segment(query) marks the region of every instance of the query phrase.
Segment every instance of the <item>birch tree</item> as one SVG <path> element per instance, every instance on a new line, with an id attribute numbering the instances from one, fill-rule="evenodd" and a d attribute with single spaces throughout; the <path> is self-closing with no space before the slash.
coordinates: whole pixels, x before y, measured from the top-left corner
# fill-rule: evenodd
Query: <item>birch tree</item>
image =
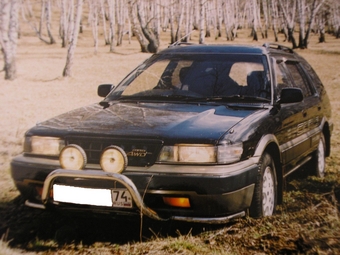
<path id="1" fill-rule="evenodd" d="M 132 31 L 136 37 L 141 47 L 141 52 L 148 52 L 148 44 L 146 39 L 143 34 L 141 30 L 141 27 L 137 19 L 136 11 L 136 7 L 135 3 L 131 0 L 128 0 L 127 5 L 128 3 L 128 8 L 129 18 L 131 23 Z"/>
<path id="2" fill-rule="evenodd" d="M 270 10 L 268 0 L 262 0 L 262 5 L 264 21 L 264 37 L 267 38 L 268 38 L 269 21 L 269 14 Z"/>
<path id="3" fill-rule="evenodd" d="M 278 42 L 278 29 L 279 13 L 277 5 L 277 1 L 275 0 L 269 0 L 269 7 L 271 11 L 272 28 L 274 33 L 275 42 Z"/>
<path id="4" fill-rule="evenodd" d="M 177 21 L 177 27 L 175 36 L 175 40 L 173 41 L 177 41 L 181 39 L 182 35 L 182 28 L 183 22 L 184 10 L 185 10 L 181 4 L 180 0 L 178 0 L 177 3 L 177 12 L 178 16 Z"/>
<path id="5" fill-rule="evenodd" d="M 121 46 L 122 44 L 123 37 L 124 31 L 125 11 L 125 7 L 124 2 L 123 0 L 116 0 L 115 14 L 117 22 L 117 46 Z"/>
<path id="6" fill-rule="evenodd" d="M 193 11 L 192 4 L 193 4 L 191 0 L 187 0 L 186 2 L 185 0 L 185 4 L 183 9 L 185 10 L 184 17 L 185 15 L 185 35 L 182 41 L 187 42 L 189 41 L 191 37 L 190 35 L 192 31 L 193 27 L 192 20 L 193 22 L 193 14 L 192 9 Z"/>
<path id="7" fill-rule="evenodd" d="M 17 75 L 16 60 L 16 56 L 18 33 L 18 16 L 19 0 L 0 0 L 0 41 L 1 51 L 3 55 L 4 63 L 4 67 L 3 69 L 5 73 L 5 79 L 10 80 L 14 80 Z"/>
<path id="8" fill-rule="evenodd" d="M 292 43 L 292 46 L 294 49 L 298 47 L 294 36 L 295 17 L 296 11 L 296 0 L 290 1 L 292 0 L 278 0 L 285 20 L 288 32 L 288 41 Z"/>
<path id="9" fill-rule="evenodd" d="M 37 27 L 36 23 L 36 18 L 34 14 L 32 8 L 31 3 L 29 0 L 28 2 L 21 0 L 22 5 L 24 9 L 22 13 L 22 19 L 29 24 L 29 25 L 33 30 L 36 34 L 38 38 L 42 41 L 47 44 L 53 44 L 56 42 L 53 37 L 51 31 L 51 5 L 50 0 L 41 0 L 40 5 L 41 6 L 40 19 L 38 23 L 40 25 Z M 43 35 L 43 28 L 46 26 L 49 39 L 45 39 Z"/>
<path id="10" fill-rule="evenodd" d="M 150 26 L 150 19 L 156 19 L 157 16 L 153 13 L 151 18 L 147 21 L 146 22 L 145 15 L 145 7 L 143 2 L 141 1 L 136 1 L 137 15 L 138 19 L 143 35 L 146 39 L 148 42 L 147 48 L 147 52 L 154 53 L 158 52 L 159 44 L 159 35 L 157 34 L 157 30 L 153 27 Z"/>
<path id="11" fill-rule="evenodd" d="M 64 48 L 67 47 L 68 43 L 68 12 L 67 3 L 69 3 L 69 1 L 65 0 L 61 0 L 60 6 L 60 10 L 59 29 L 59 36 L 62 42 L 61 44 L 63 49 Z"/>
<path id="12" fill-rule="evenodd" d="M 333 33 L 336 38 L 340 38 L 340 3 L 337 1 L 333 1 L 332 5 L 330 11 L 331 9 L 331 22 L 333 25 Z"/>
<path id="13" fill-rule="evenodd" d="M 215 2 L 216 17 L 215 40 L 217 40 L 220 36 L 221 38 L 222 32 L 221 33 L 222 26 L 222 7 L 221 9 L 222 5 L 221 0 L 214 0 Z"/>
<path id="14" fill-rule="evenodd" d="M 42 14 L 44 14 L 42 17 L 41 23 L 44 23 L 46 26 L 47 33 L 49 38 L 49 43 L 51 44 L 55 44 L 56 42 L 52 34 L 51 29 L 51 18 L 52 14 L 51 7 L 51 0 L 42 0 Z M 40 34 L 41 36 L 42 31 L 42 27 L 41 25 Z"/>
<path id="15" fill-rule="evenodd" d="M 97 53 L 98 49 L 98 9 L 99 5 L 98 0 L 91 0 L 90 2 L 89 0 L 89 5 L 90 9 L 89 14 L 89 18 L 92 30 L 92 32 L 94 43 L 95 53 Z"/>
<path id="16" fill-rule="evenodd" d="M 222 1 L 222 5 L 221 7 L 224 21 L 226 37 L 229 42 L 229 40 L 233 41 L 236 38 L 237 34 L 238 20 L 239 4 L 239 0 L 235 0 L 231 1 Z"/>
<path id="17" fill-rule="evenodd" d="M 200 0 L 199 3 L 199 44 L 204 44 L 204 26 L 205 16 L 204 18 L 205 11 L 204 0 Z"/>
<path id="18" fill-rule="evenodd" d="M 308 48 L 309 38 L 309 36 L 311 32 L 313 25 L 314 27 L 315 19 L 317 14 L 324 2 L 324 0 L 319 0 L 321 1 L 315 0 L 313 0 L 312 6 L 310 12 L 310 17 L 308 21 L 308 24 L 306 32 L 304 38 L 303 43 L 303 47 Z"/>
<path id="19" fill-rule="evenodd" d="M 108 8 L 109 26 L 109 36 L 110 52 L 114 52 L 115 34 L 115 11 L 114 13 L 115 0 L 108 0 Z"/>
<path id="20" fill-rule="evenodd" d="M 104 37 L 105 45 L 109 45 L 110 43 L 110 39 L 108 35 L 107 35 L 106 18 L 106 13 L 104 4 L 104 0 L 99 0 L 99 9 L 100 9 L 99 11 L 101 18 L 103 26 L 103 33 Z"/>
<path id="21" fill-rule="evenodd" d="M 63 71 L 63 77 L 67 77 L 71 76 L 75 50 L 76 48 L 78 37 L 82 12 L 83 4 L 83 0 L 77 0 L 76 8 L 75 10 L 75 14 L 71 14 L 72 16 L 74 15 L 74 23 L 72 27 L 73 27 L 73 32 L 70 38 L 71 39 L 68 50 L 67 55 L 66 64 Z"/>

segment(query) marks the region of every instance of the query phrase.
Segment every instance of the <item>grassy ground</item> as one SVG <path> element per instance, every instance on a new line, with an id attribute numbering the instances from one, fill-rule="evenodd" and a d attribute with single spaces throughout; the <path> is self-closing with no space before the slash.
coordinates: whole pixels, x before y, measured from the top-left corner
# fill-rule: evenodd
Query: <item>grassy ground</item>
<path id="1" fill-rule="evenodd" d="M 195 224 L 177 224 L 173 222 L 163 224 L 137 219 L 133 221 L 116 221 L 105 218 L 98 218 L 91 215 L 82 216 L 35 210 L 23 206 L 23 202 L 14 186 L 9 173 L 9 163 L 12 157 L 21 151 L 24 132 L 35 123 L 69 110 L 99 101 L 96 95 L 97 84 L 111 82 L 116 84 L 122 78 L 135 66 L 150 55 L 139 53 L 139 45 L 134 40 L 131 45 L 126 42 L 112 54 L 108 52 L 108 47 L 100 46 L 96 55 L 92 46 L 90 30 L 85 30 L 79 41 L 72 78 L 62 79 L 61 75 L 65 62 L 66 50 L 57 45 L 45 45 L 29 33 L 23 33 L 18 50 L 18 78 L 14 81 L 1 81 L 0 104 L 2 115 L 2 123 L 0 127 L 0 206 L 0 254 L 38 253 L 43 254 L 270 254 L 340 254 L 340 234 L 339 205 L 340 198 L 339 147 L 339 96 L 340 75 L 338 71 L 340 63 L 340 41 L 328 36 L 326 44 L 318 44 L 316 36 L 312 37 L 309 50 L 298 50 L 312 65 L 320 76 L 332 101 L 334 129 L 332 140 L 332 155 L 327 161 L 327 173 L 324 179 L 312 178 L 293 180 L 288 180 L 283 205 L 278 207 L 277 215 L 263 219 L 243 218 L 222 226 L 207 226 Z M 235 43 L 250 44 L 261 44 L 267 40 L 252 42 L 246 31 L 242 31 Z M 221 38 L 217 43 L 230 43 Z M 162 41 L 162 48 L 166 47 L 168 41 Z"/>

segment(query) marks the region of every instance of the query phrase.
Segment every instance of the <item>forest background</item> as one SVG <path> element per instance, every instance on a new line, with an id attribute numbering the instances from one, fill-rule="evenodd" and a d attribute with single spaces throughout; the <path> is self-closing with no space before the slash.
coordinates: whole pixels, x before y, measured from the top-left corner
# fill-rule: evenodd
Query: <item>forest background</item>
<path id="1" fill-rule="evenodd" d="M 17 0 L 0 0 L 0 33 L 1 59 L 4 64 L 0 86 L 0 107 L 2 115 L 0 130 L 0 248 L 0 254 L 32 253 L 51 254 L 258 254 L 333 254 L 340 253 L 340 235 L 339 204 L 340 196 L 339 149 L 340 138 L 338 128 L 340 122 L 338 97 L 339 93 L 340 75 L 338 71 L 340 51 L 339 43 L 340 29 L 340 0 L 188 0 Z M 312 178 L 297 180 L 288 180 L 283 204 L 275 216 L 257 220 L 249 218 L 237 220 L 223 226 L 208 226 L 172 223 L 160 225 L 153 222 L 122 222 L 92 218 L 75 218 L 25 207 L 11 179 L 9 165 L 11 158 L 21 152 L 24 132 L 36 123 L 75 108 L 100 101 L 95 91 L 98 84 L 105 83 L 116 84 L 134 67 L 153 53 L 179 42 L 184 43 L 204 43 L 260 45 L 267 42 L 279 43 L 293 48 L 310 62 L 320 76 L 329 93 L 332 103 L 335 128 L 332 139 L 333 153 L 327 161 L 327 174 L 325 179 Z"/>

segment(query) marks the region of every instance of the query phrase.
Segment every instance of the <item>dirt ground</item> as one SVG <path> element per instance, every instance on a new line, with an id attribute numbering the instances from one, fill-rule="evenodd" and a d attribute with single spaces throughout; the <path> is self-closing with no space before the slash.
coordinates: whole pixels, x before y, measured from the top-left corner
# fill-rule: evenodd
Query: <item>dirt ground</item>
<path id="1" fill-rule="evenodd" d="M 32 211 L 22 205 L 22 201 L 11 179 L 9 166 L 11 158 L 22 151 L 23 136 L 26 130 L 39 122 L 75 108 L 90 104 L 101 100 L 96 94 L 97 86 L 103 83 L 117 84 L 127 73 L 151 54 L 139 53 L 140 48 L 135 40 L 130 44 L 125 40 L 122 47 L 117 48 L 115 53 L 109 53 L 109 48 L 102 43 L 95 54 L 90 31 L 85 29 L 85 33 L 80 35 L 71 78 L 63 78 L 62 73 L 66 60 L 66 49 L 62 49 L 59 42 L 55 45 L 46 45 L 31 33 L 23 34 L 19 42 L 17 59 L 18 77 L 15 81 L 6 81 L 0 78 L 0 108 L 2 117 L 0 128 L 0 236 L 12 246 L 22 248 L 27 252 L 31 251 L 49 254 L 59 253 L 59 245 L 50 240 L 63 240 L 70 231 L 68 223 L 74 219 L 67 216 L 62 216 L 51 213 Z M 129 231 L 129 236 L 116 243 L 123 243 L 125 247 L 112 246 L 112 234 L 109 240 L 104 234 L 111 233 L 110 228 L 126 229 L 125 223 L 111 225 L 99 219 L 92 225 L 79 226 L 78 232 L 82 234 L 80 243 L 86 243 L 87 237 L 95 235 L 99 238 L 90 239 L 91 246 L 98 242 L 97 251 L 110 254 L 152 254 L 149 247 L 163 247 L 156 253 L 209 254 L 212 250 L 217 254 L 240 254 L 253 245 L 255 254 L 281 253 L 290 252 L 290 246 L 294 254 L 310 250 L 312 254 L 333 254 L 334 248 L 340 248 L 332 243 L 340 243 L 337 200 L 333 204 L 334 184 L 339 182 L 339 148 L 340 138 L 338 125 L 340 121 L 339 113 L 340 57 L 340 41 L 328 36 L 326 44 L 317 44 L 317 39 L 314 35 L 308 50 L 298 50 L 309 61 L 319 74 L 329 93 L 332 103 L 335 128 L 332 141 L 333 149 L 332 156 L 328 161 L 327 171 L 331 174 L 327 181 L 314 180 L 298 183 L 294 182 L 289 186 L 294 190 L 285 197 L 286 203 L 279 211 L 280 217 L 258 221 L 248 219 L 242 220 L 212 233 L 204 234 L 198 238 L 192 236 L 195 231 L 200 232 L 207 228 L 201 226 L 194 228 L 186 226 L 182 233 L 189 233 L 174 240 L 162 239 L 155 243 L 143 244 L 139 246 L 130 246 L 130 242 L 138 241 L 141 235 L 138 223 L 136 229 Z M 331 248 L 325 248 L 310 237 L 303 235 L 311 232 L 298 231 L 299 228 L 309 227 L 315 231 L 330 231 L 333 220 L 335 232 L 327 232 L 332 240 L 316 240 L 325 243 Z M 323 228 L 321 219 L 311 218 L 313 213 L 307 215 L 304 207 L 320 209 L 321 217 L 331 217 L 326 222 L 327 228 Z M 65 254 L 75 254 L 80 253 L 95 254 L 96 250 L 84 250 L 74 244 L 66 249 Z M 254 43 L 245 33 L 242 39 L 237 39 L 236 43 L 261 44 L 268 40 L 263 39 Z M 284 218 L 292 220 L 296 211 L 306 215 L 291 224 L 284 223 Z M 246 240 L 241 237 L 242 229 L 252 232 L 252 237 Z M 143 234 L 148 239 L 159 235 L 153 230 Z M 178 226 L 167 226 L 165 233 L 176 232 Z M 270 250 L 269 240 L 278 245 L 283 244 L 276 250 Z M 313 189 L 325 187 L 315 195 Z M 316 225 L 305 225 L 302 221 L 309 221 Z M 162 41 L 162 48 L 167 47 L 168 41 Z M 222 38 L 217 43 L 231 43 Z M 121 237 L 122 231 L 115 231 L 116 235 Z M 235 250 L 235 246 L 243 246 L 240 251 Z M 296 201 L 303 209 L 295 208 Z M 196 250 L 192 246 L 198 246 L 201 250 Z M 0 76 L 4 76 L 4 72 L 0 72 Z M 261 230 L 261 226 L 268 231 Z M 78 239 L 72 235 L 71 239 Z M 308 245 L 298 249 L 299 246 Z M 284 229 L 281 224 L 286 224 Z M 300 191 L 301 186 L 304 191 Z"/>

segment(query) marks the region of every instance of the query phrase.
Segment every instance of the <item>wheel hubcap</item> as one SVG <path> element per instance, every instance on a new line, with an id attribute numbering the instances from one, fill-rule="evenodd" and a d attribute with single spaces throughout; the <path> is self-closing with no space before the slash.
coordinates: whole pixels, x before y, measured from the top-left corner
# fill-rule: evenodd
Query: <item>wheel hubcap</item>
<path id="1" fill-rule="evenodd" d="M 269 166 L 267 166 L 264 172 L 263 179 L 263 188 L 262 186 L 263 199 L 262 203 L 263 213 L 264 216 L 268 216 L 272 215 L 274 210 L 275 196 L 274 179 L 273 175 L 272 170 Z"/>
<path id="2" fill-rule="evenodd" d="M 325 154 L 324 145 L 321 139 L 318 146 L 318 165 L 319 177 L 324 177 L 325 165 Z"/>

